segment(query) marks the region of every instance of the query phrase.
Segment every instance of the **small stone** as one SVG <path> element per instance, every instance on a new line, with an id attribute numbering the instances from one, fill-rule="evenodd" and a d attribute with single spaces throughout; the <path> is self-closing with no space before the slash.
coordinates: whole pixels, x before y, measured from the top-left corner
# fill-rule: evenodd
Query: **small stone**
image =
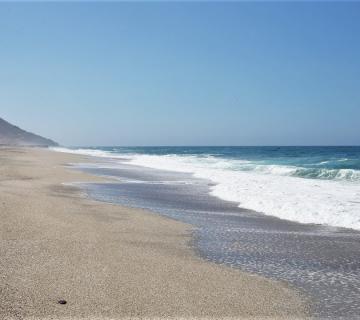
<path id="1" fill-rule="evenodd" d="M 59 300 L 58 302 L 59 304 L 63 304 L 63 305 L 67 303 L 67 301 L 65 300 Z"/>

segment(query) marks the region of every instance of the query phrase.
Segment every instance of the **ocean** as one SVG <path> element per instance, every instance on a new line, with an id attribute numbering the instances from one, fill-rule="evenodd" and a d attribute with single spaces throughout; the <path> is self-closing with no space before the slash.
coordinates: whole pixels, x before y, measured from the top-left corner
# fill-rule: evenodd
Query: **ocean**
<path id="1" fill-rule="evenodd" d="M 92 147 L 70 148 L 53 148 L 58 151 L 70 152 L 110 159 L 113 166 L 120 162 L 138 166 L 191 174 L 196 178 L 206 179 L 212 182 L 210 194 L 221 199 L 238 203 L 239 207 L 287 220 L 310 224 L 319 224 L 360 230 L 360 147 L 356 146 L 326 147 L 119 147 Z"/>

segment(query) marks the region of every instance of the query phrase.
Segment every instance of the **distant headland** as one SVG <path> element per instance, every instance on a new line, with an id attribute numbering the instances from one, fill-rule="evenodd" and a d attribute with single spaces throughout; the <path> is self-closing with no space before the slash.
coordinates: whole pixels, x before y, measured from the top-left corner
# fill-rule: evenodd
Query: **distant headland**
<path id="1" fill-rule="evenodd" d="M 23 146 L 42 146 L 40 147 L 55 146 L 59 144 L 50 139 L 45 138 L 41 136 L 26 131 L 18 127 L 13 125 L 1 118 L 0 119 L 0 145 Z"/>

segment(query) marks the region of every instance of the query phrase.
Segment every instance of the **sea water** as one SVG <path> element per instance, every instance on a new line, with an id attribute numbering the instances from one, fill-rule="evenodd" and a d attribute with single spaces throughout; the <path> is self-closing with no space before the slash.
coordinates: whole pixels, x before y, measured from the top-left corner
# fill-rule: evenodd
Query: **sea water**
<path id="1" fill-rule="evenodd" d="M 241 207 L 283 219 L 304 223 L 317 224 L 349 228 L 360 230 L 360 147 L 347 147 L 96 147 L 70 148 L 54 148 L 58 151 L 70 152 L 107 158 L 116 166 L 117 161 L 135 165 L 157 169 L 188 173 L 192 174 L 196 178 L 201 178 L 214 182 L 209 193 L 221 199 L 235 202 Z"/>

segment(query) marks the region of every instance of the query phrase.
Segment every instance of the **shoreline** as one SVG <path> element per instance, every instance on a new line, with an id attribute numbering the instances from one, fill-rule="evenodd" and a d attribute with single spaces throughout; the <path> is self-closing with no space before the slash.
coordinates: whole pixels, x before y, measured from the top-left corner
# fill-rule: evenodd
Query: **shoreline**
<path id="1" fill-rule="evenodd" d="M 88 157 L 54 152 L 42 149 L 10 148 L 0 148 L 1 169 L 0 173 L 1 215 L 1 256 L 0 269 L 2 277 L 0 288 L 0 315 L 9 318 L 32 317 L 44 318 L 51 317 L 91 318 L 122 317 L 181 317 L 187 318 L 200 317 L 293 317 L 302 318 L 308 315 L 308 307 L 296 291 L 283 283 L 208 262 L 196 256 L 189 244 L 191 226 L 156 214 L 148 214 L 146 210 L 130 208 L 96 201 L 82 197 L 80 189 L 62 184 L 74 182 L 103 182 L 109 180 L 66 168 L 65 165 L 71 162 L 89 161 Z M 56 302 L 64 298 L 68 303 L 62 306 Z"/>
<path id="2" fill-rule="evenodd" d="M 227 266 L 278 281 L 284 281 L 303 293 L 311 303 L 311 315 L 318 318 L 333 317 L 355 317 L 359 315 L 359 269 L 359 248 L 360 232 L 354 230 L 318 225 L 303 224 L 289 220 L 285 220 L 240 208 L 237 202 L 225 201 L 211 195 L 209 181 L 195 177 L 190 173 L 181 173 L 173 171 L 148 168 L 123 161 L 115 161 L 101 157 L 92 158 L 96 163 L 73 164 L 74 169 L 99 176 L 116 179 L 110 183 L 85 183 L 80 185 L 91 199 L 149 210 L 161 215 L 193 226 L 192 244 L 197 255 L 208 261 Z"/>
<path id="3" fill-rule="evenodd" d="M 320 155 L 314 156 L 314 152 L 305 147 L 301 148 L 301 152 L 295 147 L 284 148 L 280 151 L 270 151 L 260 147 L 251 147 L 249 151 L 244 147 L 228 147 L 221 148 L 211 147 L 123 147 L 109 147 L 67 148 L 53 148 L 58 151 L 94 156 L 100 159 L 125 161 L 130 165 L 182 174 L 191 174 L 195 179 L 208 180 L 212 185 L 209 191 L 211 195 L 225 201 L 235 202 L 241 204 L 241 208 L 269 216 L 304 224 L 325 225 L 337 228 L 347 228 L 360 231 L 359 221 L 357 217 L 360 207 L 357 194 L 360 194 L 359 173 L 354 156 L 360 149 L 355 148 L 348 150 L 341 156 L 336 148 L 330 147 L 318 151 Z M 294 157 L 287 157 L 290 153 Z M 321 162 L 318 157 L 323 157 Z"/>

